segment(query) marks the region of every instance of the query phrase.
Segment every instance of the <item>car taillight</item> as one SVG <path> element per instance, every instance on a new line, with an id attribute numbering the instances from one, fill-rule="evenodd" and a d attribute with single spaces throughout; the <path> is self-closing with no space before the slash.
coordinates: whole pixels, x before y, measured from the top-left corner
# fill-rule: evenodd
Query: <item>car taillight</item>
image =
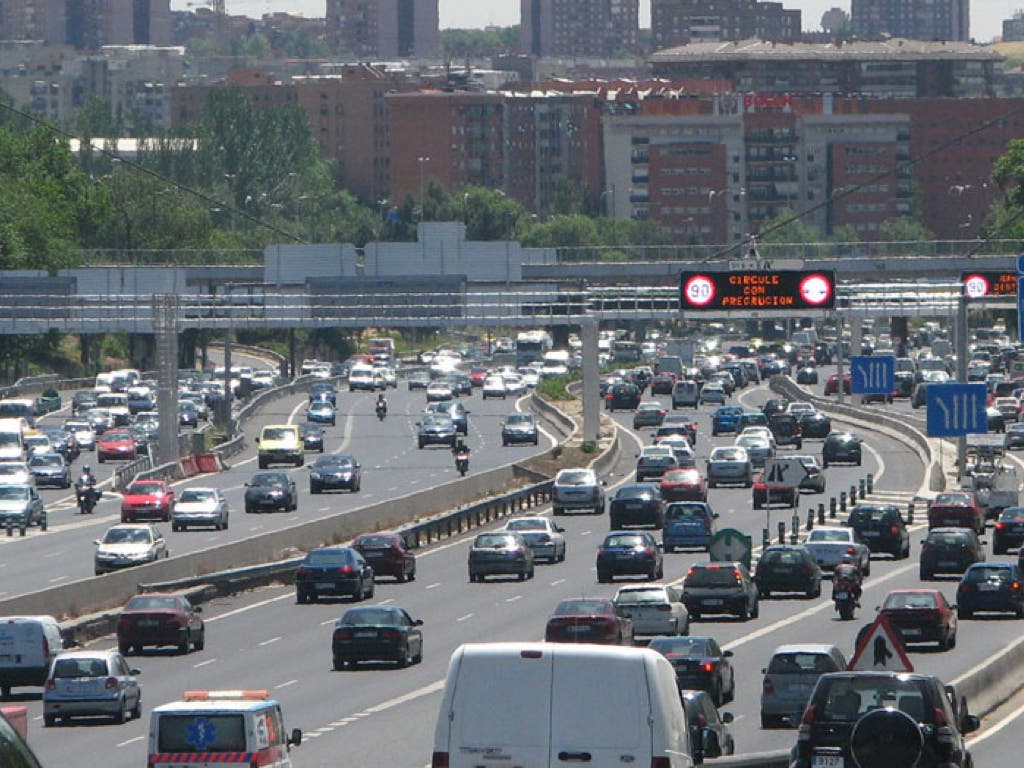
<path id="1" fill-rule="evenodd" d="M 1005 522 L 999 521 L 1001 522 L 996 522 L 994 526 L 996 530 L 1004 530 L 1006 526 Z"/>
<path id="2" fill-rule="evenodd" d="M 812 704 L 806 707 L 802 716 L 798 731 L 798 741 L 806 741 L 810 740 L 811 734 L 811 726 L 814 720 L 816 707 Z"/>
<path id="3" fill-rule="evenodd" d="M 432 754 L 431 768 L 449 768 L 449 752 L 439 752 L 435 751 Z"/>
<path id="4" fill-rule="evenodd" d="M 1013 591 L 1018 591 L 1021 589 L 1021 585 L 1019 581 L 1015 581 L 1011 583 L 1010 589 Z"/>
<path id="5" fill-rule="evenodd" d="M 921 554 L 925 554 L 931 551 L 932 547 L 929 543 L 925 542 L 921 544 Z"/>
<path id="6" fill-rule="evenodd" d="M 304 567 L 300 567 L 297 572 L 298 575 L 309 575 L 312 571 L 310 568 Z"/>
<path id="7" fill-rule="evenodd" d="M 852 555 L 856 553 L 856 551 L 854 547 L 851 546 L 847 548 L 846 553 Z"/>
<path id="8" fill-rule="evenodd" d="M 550 535 L 546 534 L 542 534 L 538 539 L 538 543 L 547 544 L 551 543 L 551 539 Z"/>
<path id="9" fill-rule="evenodd" d="M 671 768 L 671 761 L 669 757 L 665 756 L 652 756 L 651 761 L 651 768 Z"/>
<path id="10" fill-rule="evenodd" d="M 709 673 L 714 671 L 715 666 L 713 662 L 708 661 L 701 664 L 701 671 Z"/>
<path id="11" fill-rule="evenodd" d="M 665 604 L 660 604 L 657 609 L 661 612 L 671 612 L 672 608 L 671 609 L 671 605 Z"/>
<path id="12" fill-rule="evenodd" d="M 381 633 L 381 638 L 389 640 L 395 640 L 401 638 L 401 633 L 396 630 L 386 630 Z"/>
<path id="13" fill-rule="evenodd" d="M 643 554 L 648 556 L 652 556 L 656 553 L 654 547 L 648 546 L 643 550 Z"/>
<path id="14" fill-rule="evenodd" d="M 763 694 L 769 696 L 774 695 L 774 686 L 772 682 L 769 678 L 765 678 L 763 682 Z"/>
<path id="15" fill-rule="evenodd" d="M 346 640 L 351 639 L 352 635 L 352 631 L 348 629 L 337 629 L 334 633 L 334 638 L 337 639 Z"/>
<path id="16" fill-rule="evenodd" d="M 890 529 L 890 532 L 892 536 L 897 536 L 899 532 L 899 527 L 896 525 L 892 525 Z"/>
<path id="17" fill-rule="evenodd" d="M 345 574 L 354 573 L 355 569 L 353 566 L 349 565 L 338 567 L 337 572 Z"/>
<path id="18" fill-rule="evenodd" d="M 971 589 L 971 583 L 963 582 L 958 587 L 958 592 L 963 593 L 969 592 Z"/>

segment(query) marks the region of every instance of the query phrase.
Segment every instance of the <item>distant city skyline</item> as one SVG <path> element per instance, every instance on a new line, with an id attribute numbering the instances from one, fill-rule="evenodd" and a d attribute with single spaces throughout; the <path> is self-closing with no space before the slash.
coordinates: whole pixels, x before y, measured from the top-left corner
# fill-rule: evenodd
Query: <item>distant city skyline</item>
<path id="1" fill-rule="evenodd" d="M 488 26 L 511 26 L 519 23 L 520 0 L 439 0 L 440 28 L 482 28 Z M 970 26 L 972 38 L 984 44 L 1001 35 L 1003 19 L 1012 17 L 1015 11 L 1024 8 L 1024 0 L 972 0 Z M 225 0 L 228 14 L 260 18 L 264 13 L 283 12 L 297 13 L 309 18 L 321 18 L 325 16 L 326 0 Z M 803 30 L 819 30 L 822 14 L 834 6 L 849 12 L 850 0 L 782 0 L 785 8 L 799 8 L 803 13 Z M 650 0 L 640 0 L 640 27 L 650 27 Z M 188 0 L 171 0 L 171 10 L 190 10 Z"/>

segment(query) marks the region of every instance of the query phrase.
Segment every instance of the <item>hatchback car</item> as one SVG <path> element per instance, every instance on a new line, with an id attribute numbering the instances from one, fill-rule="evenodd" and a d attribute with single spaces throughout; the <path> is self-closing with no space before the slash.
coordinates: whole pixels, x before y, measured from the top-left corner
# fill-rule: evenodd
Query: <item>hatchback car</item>
<path id="1" fill-rule="evenodd" d="M 653 535 L 645 531 L 624 531 L 608 533 L 598 549 L 596 563 L 597 578 L 600 583 L 610 582 L 616 575 L 642 575 L 652 581 L 663 577 L 663 560 L 661 551 Z"/>
<path id="2" fill-rule="evenodd" d="M 567 510 L 585 510 L 594 514 L 603 514 L 605 510 L 605 498 L 604 481 L 599 481 L 594 470 L 587 468 L 569 468 L 560 470 L 554 480 L 552 488 L 552 500 L 553 516 L 563 515 Z"/>
<path id="3" fill-rule="evenodd" d="M 873 504 L 861 503 L 854 507 L 847 518 L 846 525 L 854 529 L 860 538 L 869 548 L 873 554 L 883 553 L 892 555 L 894 559 L 902 559 L 910 556 L 910 536 L 898 506 L 894 504 Z"/>
<path id="4" fill-rule="evenodd" d="M 674 668 L 677 684 L 680 690 L 700 690 L 708 692 L 715 704 L 719 706 L 735 698 L 735 678 L 732 664 L 733 652 L 729 650 L 722 650 L 715 639 L 707 636 L 691 636 L 687 637 L 659 637 L 652 639 L 648 647 L 664 655 Z"/>
<path id="5" fill-rule="evenodd" d="M 423 653 L 422 620 L 413 618 L 401 607 L 386 605 L 351 607 L 335 624 L 332 636 L 332 664 L 335 671 L 353 667 L 359 662 L 370 661 L 394 662 L 399 669 L 422 661 Z"/>
<path id="6" fill-rule="evenodd" d="M 609 503 L 610 526 L 612 530 L 617 530 L 625 526 L 645 525 L 660 529 L 664 526 L 664 505 L 661 493 L 658 487 L 647 483 L 625 484 L 619 488 Z"/>
<path id="7" fill-rule="evenodd" d="M 74 716 L 109 716 L 118 724 L 141 717 L 141 689 L 137 679 L 141 671 L 129 667 L 122 654 L 114 650 L 64 651 L 55 657 L 49 669 L 43 692 L 43 722 L 45 727 L 52 727 L 59 721 L 66 725 Z"/>
<path id="8" fill-rule="evenodd" d="M 536 418 L 532 413 L 512 413 L 505 417 L 501 425 L 501 438 L 503 446 L 519 443 L 530 443 L 535 446 L 539 444 L 539 431 Z"/>
<path id="9" fill-rule="evenodd" d="M 811 553 L 803 545 L 773 545 L 764 549 L 756 567 L 754 576 L 760 597 L 768 598 L 774 593 L 787 593 L 800 592 L 810 599 L 821 595 L 822 572 Z"/>
<path id="10" fill-rule="evenodd" d="M 712 417 L 712 435 L 715 436 L 725 432 L 737 432 L 739 428 L 739 419 L 745 409 L 741 406 L 737 405 L 723 405 L 716 409 Z"/>
<path id="11" fill-rule="evenodd" d="M 458 430 L 452 418 L 446 414 L 426 413 L 417 424 L 417 445 L 420 450 L 428 445 L 441 445 L 454 446 L 458 438 Z"/>
<path id="12" fill-rule="evenodd" d="M 295 482 L 288 473 L 281 471 L 263 471 L 255 473 L 245 485 L 244 508 L 247 514 L 266 511 L 294 511 L 299 507 Z"/>
<path id="13" fill-rule="evenodd" d="M 507 391 L 503 377 L 499 375 L 493 375 L 487 377 L 483 383 L 481 393 L 482 399 L 497 398 L 506 399 Z"/>
<path id="14" fill-rule="evenodd" d="M 749 488 L 753 483 L 753 466 L 749 456 L 744 448 L 737 446 L 720 446 L 712 450 L 707 461 L 707 482 L 710 489 L 723 484 L 739 484 Z"/>
<path id="15" fill-rule="evenodd" d="M 833 644 L 790 644 L 776 647 L 766 668 L 761 671 L 763 676 L 760 703 L 760 713 L 761 727 L 765 729 L 787 726 L 797 727 L 811 693 L 822 674 L 843 671 L 847 666 L 847 661 L 841 651 Z"/>
<path id="16" fill-rule="evenodd" d="M 0 527 L 5 528 L 9 526 L 25 531 L 29 526 L 37 526 L 42 530 L 46 530 L 46 518 L 43 502 L 34 484 L 25 483 L 16 485 L 0 485 Z"/>
<path id="17" fill-rule="evenodd" d="M 1005 553 L 1012 549 L 1017 549 L 1024 545 L 1024 507 L 1009 507 L 1002 511 L 994 524 L 992 539 L 993 554 L 997 555 Z"/>
<path id="18" fill-rule="evenodd" d="M 61 454 L 54 452 L 32 454 L 28 461 L 28 466 L 37 487 L 49 486 L 64 489 L 70 488 L 71 483 L 70 470 L 69 466 Z"/>
<path id="19" fill-rule="evenodd" d="M 831 464 L 840 462 L 853 464 L 860 466 L 862 462 L 862 441 L 860 437 L 849 432 L 832 431 L 825 439 L 822 449 L 822 466 L 827 467 Z"/>
<path id="20" fill-rule="evenodd" d="M 775 456 L 775 450 L 769 440 L 762 435 L 758 434 L 747 434 L 736 437 L 735 445 L 742 448 L 746 451 L 751 463 L 754 468 L 763 468 L 768 460 Z"/>
<path id="21" fill-rule="evenodd" d="M 728 725 L 733 722 L 733 715 L 729 712 L 719 712 L 710 694 L 704 691 L 681 689 L 680 694 L 690 734 L 693 761 L 695 765 L 703 764 L 705 759 L 735 754 L 735 742 Z"/>
<path id="22" fill-rule="evenodd" d="M 565 560 L 566 552 L 566 541 L 564 535 L 564 529 L 558 526 L 549 518 L 536 516 L 513 518 L 504 525 L 504 530 L 520 534 L 532 550 L 535 560 L 543 558 L 550 563 L 561 562 Z"/>
<path id="23" fill-rule="evenodd" d="M 744 620 L 759 617 L 759 605 L 757 588 L 746 567 L 740 562 L 713 562 L 696 564 L 689 569 L 683 583 L 683 601 L 686 605 L 692 621 L 699 621 L 704 614 L 733 614 Z"/>
<path id="24" fill-rule="evenodd" d="M 295 576 L 296 598 L 297 603 L 316 602 L 320 597 L 333 596 L 348 596 L 357 602 L 374 596 L 374 571 L 360 552 L 351 547 L 331 546 L 311 550 L 300 563 Z"/>
<path id="25" fill-rule="evenodd" d="M 183 531 L 194 526 L 212 526 L 216 530 L 227 530 L 229 525 L 229 505 L 221 490 L 215 487 L 191 487 L 183 490 L 172 511 L 171 522 L 172 531 Z"/>
<path id="26" fill-rule="evenodd" d="M 656 401 L 644 401 L 639 404 L 633 416 L 633 428 L 638 429 L 649 427 L 657 427 L 661 425 L 665 417 L 667 411 L 661 403 Z"/>
<path id="27" fill-rule="evenodd" d="M 139 654 L 146 647 L 175 646 L 181 654 L 188 653 L 190 649 L 201 650 L 205 647 L 205 626 L 200 614 L 202 610 L 201 606 L 193 606 L 185 596 L 167 593 L 146 593 L 131 597 L 118 616 L 116 628 L 118 648 L 121 653 L 127 655 L 132 652 Z"/>
<path id="28" fill-rule="evenodd" d="M 548 620 L 545 630 L 545 642 L 588 643 L 632 646 L 633 642 L 633 622 L 618 610 L 613 601 L 606 598 L 571 598 L 559 602 Z"/>
<path id="29" fill-rule="evenodd" d="M 334 427 L 336 423 L 336 415 L 335 406 L 330 402 L 326 400 L 316 400 L 309 403 L 306 415 L 307 423 L 327 424 Z"/>
<path id="30" fill-rule="evenodd" d="M 124 460 L 133 461 L 136 457 L 136 450 L 135 441 L 130 430 L 123 428 L 105 430 L 97 439 L 96 447 L 97 461 L 103 463 L 108 460 Z"/>
<path id="31" fill-rule="evenodd" d="M 303 447 L 305 451 L 316 451 L 320 453 L 324 453 L 324 432 L 323 428 L 316 424 L 312 424 L 307 422 L 299 426 L 300 437 L 303 443 Z"/>
<path id="32" fill-rule="evenodd" d="M 426 396 L 427 402 L 439 402 L 452 400 L 455 396 L 450 384 L 446 381 L 432 381 L 428 386 L 426 390 Z"/>
<path id="33" fill-rule="evenodd" d="M 457 432 L 463 435 L 468 435 L 468 417 L 471 413 L 460 401 L 454 400 L 449 401 L 437 402 L 429 403 L 424 412 L 446 415 L 451 418 Z"/>
<path id="34" fill-rule="evenodd" d="M 664 553 L 668 554 L 673 553 L 676 549 L 693 548 L 707 549 L 716 530 L 717 515 L 706 502 L 675 502 L 667 505 L 665 512 L 665 521 L 662 533 L 662 544 Z"/>
<path id="35" fill-rule="evenodd" d="M 633 410 L 637 409 L 641 401 L 641 391 L 639 387 L 634 384 L 626 382 L 622 382 L 612 386 L 605 396 L 605 405 L 606 409 L 611 411 L 620 410 Z"/>
<path id="36" fill-rule="evenodd" d="M 352 456 L 344 454 L 329 454 L 318 457 L 314 463 L 309 466 L 309 489 L 311 494 L 318 494 L 331 490 L 347 490 L 353 493 L 359 492 L 361 488 L 361 464 Z"/>
<path id="37" fill-rule="evenodd" d="M 907 643 L 936 642 L 940 651 L 955 647 L 957 636 L 957 616 L 941 591 L 932 589 L 907 589 L 888 592 L 879 609 L 879 614 L 885 617 L 893 628 L 898 630 L 903 641 Z"/>
<path id="38" fill-rule="evenodd" d="M 677 587 L 658 584 L 652 585 L 630 585 L 621 587 L 616 594 L 614 601 L 617 611 L 623 616 L 632 620 L 634 635 L 689 635 L 689 617 L 685 606 L 680 600 L 680 591 Z"/>
<path id="39" fill-rule="evenodd" d="M 474 540 L 469 552 L 468 560 L 469 582 L 484 582 L 487 576 L 496 575 L 514 575 L 521 581 L 534 578 L 534 558 L 533 551 L 520 533 L 505 531 L 497 531 L 478 534 Z"/>
<path id="40" fill-rule="evenodd" d="M 1024 424 L 1017 423 L 1008 425 L 1005 431 L 1003 441 L 1003 446 L 1005 450 L 1019 450 L 1024 449 Z"/>
<path id="41" fill-rule="evenodd" d="M 674 452 L 669 448 L 656 445 L 644 447 L 638 455 L 635 472 L 636 482 L 642 482 L 646 480 L 660 480 L 664 473 L 678 467 Z"/>
<path id="42" fill-rule="evenodd" d="M 662 477 L 659 487 L 663 498 L 667 501 L 694 500 L 699 501 L 707 501 L 707 487 L 704 479 L 695 467 L 668 470 Z"/>
<path id="43" fill-rule="evenodd" d="M 97 547 L 94 557 L 94 571 L 97 576 L 113 571 L 148 563 L 169 556 L 165 539 L 160 531 L 152 525 L 144 524 L 121 524 L 113 526 L 107 530 L 103 538 L 94 542 Z"/>
<path id="44" fill-rule="evenodd" d="M 919 565 L 919 580 L 931 580 L 937 573 L 962 573 L 973 563 L 986 561 L 984 549 L 975 531 L 969 528 L 951 527 L 938 527 L 930 530 L 921 545 Z"/>
<path id="45" fill-rule="evenodd" d="M 416 554 L 408 548 L 403 537 L 397 533 L 381 533 L 363 534 L 357 537 L 351 547 L 359 552 L 373 569 L 375 577 L 384 575 L 394 577 L 399 583 L 414 580 L 416 576 Z"/>
<path id="46" fill-rule="evenodd" d="M 832 430 L 832 424 L 831 419 L 827 414 L 817 411 L 815 412 L 802 414 L 799 418 L 799 425 L 802 438 L 807 439 L 825 439 Z"/>
<path id="47" fill-rule="evenodd" d="M 121 522 L 126 523 L 149 519 L 165 521 L 170 521 L 175 504 L 175 490 L 165 480 L 159 479 L 151 480 L 137 480 L 131 483 L 123 494 L 121 506 Z"/>
<path id="48" fill-rule="evenodd" d="M 1024 618 L 1024 588 L 1022 584 L 1023 579 L 1016 563 L 994 562 L 973 564 L 963 575 L 957 590 L 957 615 L 959 619 L 970 619 L 978 612 L 995 612 L 1012 613 L 1018 618 Z"/>

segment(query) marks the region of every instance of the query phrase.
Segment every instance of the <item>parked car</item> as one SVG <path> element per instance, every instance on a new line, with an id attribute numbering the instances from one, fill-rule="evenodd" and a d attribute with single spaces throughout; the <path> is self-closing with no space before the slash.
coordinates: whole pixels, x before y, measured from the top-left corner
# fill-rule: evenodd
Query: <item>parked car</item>
<path id="1" fill-rule="evenodd" d="M 309 467 L 309 489 L 311 494 L 319 494 L 329 490 L 347 490 L 353 493 L 359 492 L 361 488 L 361 465 L 352 455 L 332 453 L 318 457 Z"/>
<path id="2" fill-rule="evenodd" d="M 570 598 L 559 602 L 547 622 L 545 630 L 545 642 L 593 643 L 631 646 L 633 642 L 633 622 L 619 611 L 613 601 L 606 598 Z"/>
<path id="3" fill-rule="evenodd" d="M 850 432 L 833 431 L 825 439 L 822 449 L 822 466 L 827 468 L 831 464 L 842 462 L 854 464 L 860 467 L 862 460 L 862 441 L 860 437 Z"/>
<path id="4" fill-rule="evenodd" d="M 957 590 L 957 615 L 959 619 L 970 619 L 978 612 L 993 612 L 1012 613 L 1018 618 L 1024 618 L 1024 593 L 1022 573 L 1016 563 L 998 562 L 972 564 L 962 577 Z"/>
<path id="5" fill-rule="evenodd" d="M 109 716 L 118 724 L 141 717 L 141 689 L 137 679 L 141 671 L 129 667 L 122 654 L 114 650 L 79 650 L 62 652 L 53 660 L 43 692 L 43 724 L 47 727 L 55 726 L 58 720 L 65 725 L 74 717 L 87 716 Z"/>
<path id="6" fill-rule="evenodd" d="M 746 487 L 751 487 L 753 483 L 753 466 L 749 456 L 744 448 L 737 446 L 720 446 L 712 449 L 707 462 L 707 484 L 710 489 L 722 484 L 741 484 Z"/>
<path id="7" fill-rule="evenodd" d="M 553 516 L 563 515 L 567 510 L 585 510 L 594 514 L 603 514 L 605 510 L 605 498 L 604 481 L 599 481 L 594 470 L 589 468 L 568 468 L 559 470 L 554 480 L 552 488 L 552 500 Z"/>
<path id="8" fill-rule="evenodd" d="M 295 482 L 287 472 L 279 471 L 261 471 L 254 474 L 250 480 L 245 484 L 244 509 L 247 514 L 265 511 L 295 511 L 298 507 L 298 500 Z"/>
<path id="9" fill-rule="evenodd" d="M 303 559 L 295 573 L 296 603 L 315 602 L 323 596 L 348 596 L 357 602 L 374 597 L 374 571 L 360 552 L 352 547 L 338 546 L 328 546 L 311 550 Z"/>
<path id="10" fill-rule="evenodd" d="M 820 597 L 821 591 L 822 573 L 813 555 L 802 545 L 779 545 L 770 546 L 764 549 L 757 563 L 754 576 L 761 599 L 771 597 L 773 593 L 781 592 L 785 593 L 800 592 L 809 598 Z"/>
<path id="11" fill-rule="evenodd" d="M 744 620 L 759 617 L 759 605 L 757 588 L 746 567 L 740 562 L 697 563 L 689 568 L 683 583 L 683 601 L 686 605 L 692 621 L 699 621 L 704 614 L 733 614 Z"/>
<path id="12" fill-rule="evenodd" d="M 374 576 L 393 576 L 399 583 L 414 580 L 416 576 L 416 557 L 414 552 L 408 548 L 403 537 L 399 534 L 386 532 L 380 533 L 360 534 L 352 544 L 352 548 L 361 554 L 374 571 Z"/>
<path id="13" fill-rule="evenodd" d="M 166 480 L 158 479 L 151 480 L 137 480 L 131 483 L 125 491 L 121 502 L 121 523 L 127 523 L 150 519 L 170 522 L 175 504 L 175 491 Z"/>
<path id="14" fill-rule="evenodd" d="M 761 727 L 765 729 L 787 726 L 794 727 L 798 725 L 810 695 L 821 675 L 846 670 L 847 662 L 843 654 L 834 644 L 784 644 L 775 649 L 767 666 L 761 671 L 763 676 L 760 703 L 760 713 Z"/>
<path id="15" fill-rule="evenodd" d="M 536 418 L 532 413 L 521 413 L 515 412 L 505 417 L 501 425 L 501 438 L 503 446 L 516 443 L 531 443 L 536 447 L 539 442 L 539 431 Z"/>
<path id="16" fill-rule="evenodd" d="M 729 712 L 719 712 L 711 696 L 705 691 L 681 689 L 680 694 L 690 733 L 692 756 L 695 765 L 703 764 L 705 759 L 733 755 L 735 750 L 734 739 L 728 725 L 733 722 L 733 715 Z"/>
<path id="17" fill-rule="evenodd" d="M 678 587 L 659 584 L 631 585 L 620 587 L 614 600 L 616 611 L 633 622 L 633 635 L 689 635 L 689 616 L 685 606 L 680 600 L 680 591 Z"/>
<path id="18" fill-rule="evenodd" d="M 992 539 L 993 554 L 997 555 L 1005 553 L 1012 549 L 1020 548 L 1024 543 L 1024 507 L 1009 507 L 1002 511 L 994 524 Z"/>
<path id="19" fill-rule="evenodd" d="M 718 707 L 735 698 L 735 678 L 732 664 L 733 652 L 729 650 L 723 651 L 714 638 L 705 636 L 685 637 L 657 637 L 652 639 L 648 647 L 664 655 L 671 663 L 675 671 L 677 684 L 680 690 L 699 690 L 707 692 Z"/>
<path id="20" fill-rule="evenodd" d="M 600 583 L 610 582 L 616 575 L 645 575 L 651 582 L 664 576 L 662 554 L 653 535 L 646 531 L 619 531 L 607 534 L 598 550 L 596 562 L 597 578 Z"/>
<path id="21" fill-rule="evenodd" d="M 215 530 L 227 530 L 229 526 L 229 506 L 226 498 L 220 489 L 215 487 L 190 487 L 184 489 L 174 505 L 171 515 L 172 531 L 183 531 L 196 525 L 213 526 Z"/>
<path id="22" fill-rule="evenodd" d="M 332 636 L 332 666 L 335 671 L 354 667 L 357 663 L 367 661 L 379 661 L 394 662 L 398 669 L 422 662 L 423 653 L 422 620 L 413 618 L 402 608 L 389 605 L 351 607 L 335 624 Z"/>
<path id="23" fill-rule="evenodd" d="M 165 540 L 161 532 L 150 524 L 121 524 L 113 526 L 107 530 L 103 538 L 94 542 L 97 547 L 94 557 L 94 571 L 97 576 L 120 569 L 156 561 L 169 555 Z"/>
<path id="24" fill-rule="evenodd" d="M 609 508 L 610 527 L 613 531 L 628 526 L 645 525 L 660 529 L 664 526 L 664 505 L 661 492 L 658 487 L 647 483 L 636 483 L 621 486 L 610 501 Z"/>
<path id="25" fill-rule="evenodd" d="M 879 614 L 885 617 L 893 628 L 898 630 L 904 643 L 936 642 L 940 651 L 955 647 L 957 636 L 957 616 L 941 591 L 933 589 L 904 589 L 888 592 L 879 609 Z"/>
<path id="26" fill-rule="evenodd" d="M 986 557 L 982 543 L 973 529 L 956 527 L 940 527 L 930 529 L 921 545 L 919 565 L 919 580 L 931 580 L 937 573 L 962 573 L 973 563 L 985 561 Z"/>
<path id="27" fill-rule="evenodd" d="M 520 582 L 534 577 L 534 559 L 533 552 L 521 534 L 507 531 L 495 531 L 478 534 L 470 548 L 468 560 L 469 578 L 470 582 L 484 582 L 487 576 L 496 575 L 515 575 Z"/>
<path id="28" fill-rule="evenodd" d="M 205 625 L 200 615 L 202 611 L 201 606 L 193 606 L 187 598 L 178 594 L 153 592 L 136 595 L 129 599 L 117 618 L 116 631 L 118 650 L 125 655 L 132 653 L 141 654 L 145 647 L 175 646 L 181 654 L 188 653 L 190 649 L 201 650 L 205 647 Z"/>

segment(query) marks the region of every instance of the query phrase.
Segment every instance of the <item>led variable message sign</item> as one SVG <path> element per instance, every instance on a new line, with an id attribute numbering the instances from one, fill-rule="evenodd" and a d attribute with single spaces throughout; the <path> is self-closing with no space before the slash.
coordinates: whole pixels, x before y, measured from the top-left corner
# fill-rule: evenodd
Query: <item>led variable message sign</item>
<path id="1" fill-rule="evenodd" d="M 833 271 L 776 270 L 725 272 L 682 272 L 680 283 L 680 306 L 683 311 L 771 310 L 832 309 L 835 305 L 835 276 Z"/>

